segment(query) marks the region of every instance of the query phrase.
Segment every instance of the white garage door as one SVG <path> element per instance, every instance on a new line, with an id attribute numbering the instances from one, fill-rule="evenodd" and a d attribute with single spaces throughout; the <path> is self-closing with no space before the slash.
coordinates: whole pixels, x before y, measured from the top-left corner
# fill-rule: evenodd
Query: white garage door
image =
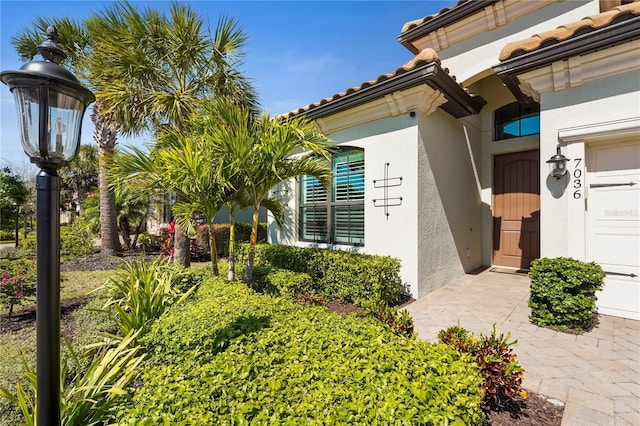
<path id="1" fill-rule="evenodd" d="M 595 144 L 589 147 L 587 169 L 588 196 L 587 203 L 587 260 L 599 263 L 607 274 L 604 291 L 597 293 L 599 313 L 640 320 L 640 140 L 629 141 L 606 144 Z"/>

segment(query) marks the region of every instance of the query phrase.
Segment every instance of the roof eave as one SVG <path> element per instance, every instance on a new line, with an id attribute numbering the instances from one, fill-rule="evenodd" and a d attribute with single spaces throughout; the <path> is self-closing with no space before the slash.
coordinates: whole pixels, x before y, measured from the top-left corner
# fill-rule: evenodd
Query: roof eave
<path id="1" fill-rule="evenodd" d="M 413 44 L 413 42 L 438 29 L 463 19 L 477 12 L 498 1 L 499 0 L 474 0 L 460 4 L 445 12 L 436 16 L 397 36 L 397 40 L 414 54 L 420 53 L 419 51 Z"/>
<path id="2" fill-rule="evenodd" d="M 388 94 L 417 86 L 425 83 L 434 89 L 439 90 L 446 96 L 447 102 L 440 107 L 453 116 L 459 118 L 478 113 L 487 102 L 479 96 L 472 96 L 461 87 L 435 62 L 431 62 L 383 82 L 358 91 L 327 103 L 299 113 L 298 116 L 304 116 L 309 119 L 322 118 L 372 101 L 383 97 Z"/>
<path id="3" fill-rule="evenodd" d="M 518 75 L 536 69 L 541 68 L 554 62 L 575 56 L 589 53 L 619 44 L 640 38 L 640 15 L 636 17 L 622 21 L 616 24 L 601 28 L 577 37 L 571 38 L 543 48 L 508 59 L 492 67 L 496 73 L 519 101 L 527 103 L 534 100 L 520 91 Z"/>

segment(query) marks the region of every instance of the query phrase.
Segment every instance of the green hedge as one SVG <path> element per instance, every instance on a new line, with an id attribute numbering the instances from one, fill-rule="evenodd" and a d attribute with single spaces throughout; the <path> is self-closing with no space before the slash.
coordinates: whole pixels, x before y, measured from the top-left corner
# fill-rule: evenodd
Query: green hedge
<path id="1" fill-rule="evenodd" d="M 257 291 L 277 296 L 282 296 L 292 298 L 298 295 L 313 295 L 315 294 L 313 281 L 309 275 L 303 272 L 295 272 L 284 269 L 263 266 L 255 269 L 253 276 L 252 288 Z"/>
<path id="2" fill-rule="evenodd" d="M 153 425 L 160 424 L 425 424 L 481 424 L 482 379 L 472 359 L 446 346 L 398 337 L 373 319 L 329 313 L 323 308 L 298 305 L 284 299 L 258 294 L 238 283 L 226 283 L 219 278 L 206 281 L 194 299 L 186 305 L 173 308 L 155 323 L 143 342 L 150 354 L 140 379 L 142 386 L 136 392 L 131 403 L 119 408 L 119 424 Z"/>
<path id="3" fill-rule="evenodd" d="M 571 329 L 578 330 L 589 329 L 594 323 L 594 315 L 596 299 L 595 293 L 603 288 L 605 275 L 601 267 L 593 262 L 587 263 L 571 258 L 560 257 L 535 259 L 532 263 L 529 274 L 531 281 L 530 299 L 528 304 L 531 309 L 530 320 L 537 325 L 555 327 L 561 330 Z"/>
<path id="4" fill-rule="evenodd" d="M 192 242 L 192 258 L 198 260 L 210 260 L 209 241 L 209 228 L 207 224 L 196 226 L 196 236 Z M 228 257 L 229 253 L 230 224 L 215 224 L 214 228 L 217 252 L 219 257 Z M 251 233 L 252 225 L 238 221 L 235 225 L 236 238 L 235 239 L 237 243 L 242 242 L 249 242 Z M 258 243 L 267 243 L 267 223 L 258 223 Z"/>
<path id="5" fill-rule="evenodd" d="M 400 275 L 400 261 L 392 257 L 314 248 L 303 248 L 283 245 L 259 244 L 256 248 L 255 266 L 270 266 L 296 272 L 308 274 L 313 282 L 313 292 L 330 298 L 363 306 L 373 301 L 383 301 L 391 305 L 396 304 L 401 300 L 403 287 Z M 243 243 L 238 249 L 238 265 L 242 268 L 246 264 L 248 245 Z"/>

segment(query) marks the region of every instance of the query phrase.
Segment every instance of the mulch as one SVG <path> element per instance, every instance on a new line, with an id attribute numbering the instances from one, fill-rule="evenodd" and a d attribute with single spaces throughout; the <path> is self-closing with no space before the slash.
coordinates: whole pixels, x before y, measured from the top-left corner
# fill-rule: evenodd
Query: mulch
<path id="1" fill-rule="evenodd" d="M 36 310 L 34 306 L 33 308 L 24 309 L 13 313 L 11 317 L 7 314 L 0 315 L 0 333 L 8 333 L 15 332 L 27 327 L 35 326 L 36 316 Z M 72 313 L 86 303 L 87 297 L 74 297 L 76 298 L 66 299 L 61 301 L 61 329 L 71 331 L 75 330 L 72 323 L 73 319 Z"/>
<path id="2" fill-rule="evenodd" d="M 519 399 L 504 411 L 485 411 L 486 416 L 483 422 L 483 426 L 561 426 L 564 406 L 556 405 L 543 396 L 529 392 L 528 399 Z M 66 262 L 61 265 L 61 271 L 86 271 L 113 270 L 125 260 L 132 260 L 140 257 L 140 253 L 130 253 L 120 257 L 103 258 L 98 254 Z M 0 333 L 10 333 L 35 324 L 36 315 L 35 308 L 14 312 L 10 319 L 7 314 L 0 315 Z M 72 312 L 86 303 L 86 297 L 77 297 L 61 301 L 61 328 L 66 336 L 72 338 L 75 333 L 75 327 Z M 351 304 L 345 304 L 334 301 L 330 301 L 327 306 L 328 310 L 346 315 L 351 313 L 362 314 L 362 308 Z M 145 255 L 146 260 L 153 260 L 157 258 L 157 254 Z"/>

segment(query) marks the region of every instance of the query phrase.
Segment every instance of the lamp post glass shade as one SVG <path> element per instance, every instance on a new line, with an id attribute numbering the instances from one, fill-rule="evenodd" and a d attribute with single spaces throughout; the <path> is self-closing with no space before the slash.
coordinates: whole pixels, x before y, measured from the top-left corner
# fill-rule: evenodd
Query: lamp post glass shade
<path id="1" fill-rule="evenodd" d="M 75 158 L 79 149 L 82 119 L 88 105 L 96 99 L 93 93 L 81 85 L 75 76 L 57 63 L 66 56 L 55 42 L 58 37 L 54 27 L 50 27 L 47 32 L 48 40 L 37 47 L 45 60 L 29 62 L 16 71 L 3 71 L 0 75 L 2 82 L 8 85 L 15 98 L 23 149 L 33 163 L 42 166 L 57 168 Z"/>
<path id="2" fill-rule="evenodd" d="M 79 147 L 81 123 L 86 107 L 80 100 L 66 94 L 39 87 L 16 87 L 13 91 L 20 123 L 21 140 L 24 151 L 32 159 L 43 158 L 55 163 L 60 162 L 67 162 L 76 157 Z M 46 114 L 46 122 L 45 135 L 42 147 L 40 140 L 40 91 L 46 91 L 48 110 Z"/>

